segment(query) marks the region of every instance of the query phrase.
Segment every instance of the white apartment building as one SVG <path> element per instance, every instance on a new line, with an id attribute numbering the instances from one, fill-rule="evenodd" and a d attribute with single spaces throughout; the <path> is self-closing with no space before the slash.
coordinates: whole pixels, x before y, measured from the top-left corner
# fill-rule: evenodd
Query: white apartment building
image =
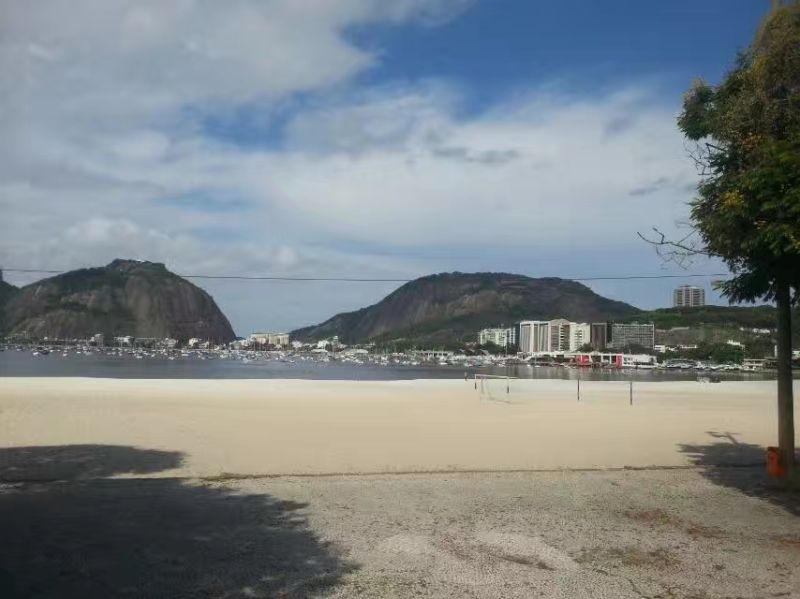
<path id="1" fill-rule="evenodd" d="M 704 288 L 694 286 L 684 285 L 674 290 L 673 295 L 673 307 L 688 307 L 705 306 L 705 292 Z"/>
<path id="2" fill-rule="evenodd" d="M 569 347 L 570 351 L 578 351 L 583 346 L 591 342 L 591 325 L 588 323 L 571 323 Z"/>
<path id="3" fill-rule="evenodd" d="M 549 321 L 550 339 L 550 344 L 549 351 L 570 351 L 570 345 L 571 327 L 573 323 L 565 319 L 557 319 Z"/>
<path id="4" fill-rule="evenodd" d="M 268 332 L 266 333 L 254 333 L 249 336 L 249 342 L 261 345 L 269 345 L 279 347 L 284 347 L 289 345 L 289 333 L 272 333 Z"/>
<path id="5" fill-rule="evenodd" d="M 478 336 L 478 341 L 479 345 L 485 345 L 488 343 L 492 343 L 500 347 L 516 347 L 517 342 L 516 335 L 516 329 L 512 327 L 513 328 L 489 328 L 479 331 Z"/>
<path id="6" fill-rule="evenodd" d="M 549 321 L 523 321 L 519 323 L 520 330 L 519 337 L 519 350 L 525 354 L 529 354 L 552 351 L 551 344 L 550 324 Z"/>
<path id="7" fill-rule="evenodd" d="M 529 354 L 547 352 L 574 352 L 584 345 L 590 343 L 591 337 L 591 325 L 587 323 L 578 323 L 563 319 L 555 319 L 550 321 L 523 321 L 519 323 L 519 349 L 522 353 Z"/>

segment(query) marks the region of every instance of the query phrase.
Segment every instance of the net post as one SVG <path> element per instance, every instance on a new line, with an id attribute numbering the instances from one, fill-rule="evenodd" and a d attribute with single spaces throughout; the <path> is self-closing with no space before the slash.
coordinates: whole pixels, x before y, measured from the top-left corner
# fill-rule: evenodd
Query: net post
<path id="1" fill-rule="evenodd" d="M 580 391 L 581 383 L 580 372 L 577 379 L 577 401 L 580 402 L 581 397 L 580 395 Z"/>
<path id="2" fill-rule="evenodd" d="M 632 379 L 629 383 L 629 405 L 633 406 L 633 382 Z"/>

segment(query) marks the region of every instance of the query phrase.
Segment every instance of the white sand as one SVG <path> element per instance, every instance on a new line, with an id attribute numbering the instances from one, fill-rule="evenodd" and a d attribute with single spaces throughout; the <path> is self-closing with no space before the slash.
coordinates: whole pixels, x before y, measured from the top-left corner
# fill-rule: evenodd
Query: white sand
<path id="1" fill-rule="evenodd" d="M 474 392 L 472 380 L 432 380 L 377 382 L 278 380 L 137 380 L 62 378 L 0 378 L 0 445 L 7 447 L 81 444 L 119 445 L 184 452 L 183 467 L 161 472 L 155 476 L 191 476 L 389 472 L 456 470 L 490 470 L 691 466 L 692 458 L 681 446 L 735 443 L 768 446 L 777 442 L 775 382 L 725 382 L 718 384 L 688 382 L 634 383 L 634 406 L 629 405 L 627 382 L 582 382 L 582 402 L 576 402 L 576 382 L 545 380 L 512 381 L 509 395 L 500 381 L 492 383 L 493 400 Z M 753 451 L 740 453 L 752 462 Z M 726 459 L 737 459 L 735 450 Z"/>

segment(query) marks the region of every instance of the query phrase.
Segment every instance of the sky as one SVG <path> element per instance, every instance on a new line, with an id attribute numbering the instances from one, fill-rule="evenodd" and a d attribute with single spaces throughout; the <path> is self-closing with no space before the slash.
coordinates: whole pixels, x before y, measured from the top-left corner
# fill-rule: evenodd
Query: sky
<path id="1" fill-rule="evenodd" d="M 725 303 L 710 288 L 712 277 L 695 279 L 683 275 L 727 272 L 724 266 L 698 258 L 685 269 L 663 262 L 637 234 L 655 227 L 679 235 L 699 178 L 675 122 L 684 92 L 696 77 L 717 83 L 753 36 L 769 0 L 572 1 L 516 0 L 150 0 L 2 0 L 0 14 L 0 268 L 68 270 L 128 258 L 162 262 L 179 274 L 411 279 L 440 271 L 493 271 L 568 278 L 679 274 L 680 279 L 587 281 L 595 292 L 647 309 L 670 305 L 672 288 L 684 282 L 705 285 L 710 302 Z M 400 284 L 205 280 L 194 281 L 211 293 L 241 336 L 256 330 L 289 330 L 379 301 Z M 5 279 L 20 286 L 42 276 L 6 271 Z"/>

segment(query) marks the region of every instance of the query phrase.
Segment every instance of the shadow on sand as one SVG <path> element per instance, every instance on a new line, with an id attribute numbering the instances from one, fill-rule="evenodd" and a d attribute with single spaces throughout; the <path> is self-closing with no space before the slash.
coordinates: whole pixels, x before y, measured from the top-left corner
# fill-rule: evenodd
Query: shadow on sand
<path id="1" fill-rule="evenodd" d="M 767 476 L 766 469 L 766 447 L 742 442 L 737 439 L 738 433 L 709 431 L 706 433 L 712 438 L 721 440 L 703 444 L 683 444 L 679 446 L 680 451 L 687 454 L 694 465 L 702 467 L 702 475 L 715 484 L 736 489 L 750 496 L 760 498 L 783 508 L 794 515 L 800 515 L 800 491 L 786 489 L 777 481 Z"/>
<path id="2" fill-rule="evenodd" d="M 339 557 L 335 548 L 314 536 L 302 514 L 306 504 L 278 501 L 268 495 L 237 494 L 226 489 L 171 479 L 105 479 L 101 477 L 125 473 L 153 473 L 178 467 L 182 461 L 181 453 L 147 450 L 128 447 L 88 445 L 0 449 L 0 485 L 0 597 L 62 597 L 66 598 L 123 597 L 307 597 L 332 586 L 349 567 Z M 12 480 L 61 482 L 7 482 Z"/>

